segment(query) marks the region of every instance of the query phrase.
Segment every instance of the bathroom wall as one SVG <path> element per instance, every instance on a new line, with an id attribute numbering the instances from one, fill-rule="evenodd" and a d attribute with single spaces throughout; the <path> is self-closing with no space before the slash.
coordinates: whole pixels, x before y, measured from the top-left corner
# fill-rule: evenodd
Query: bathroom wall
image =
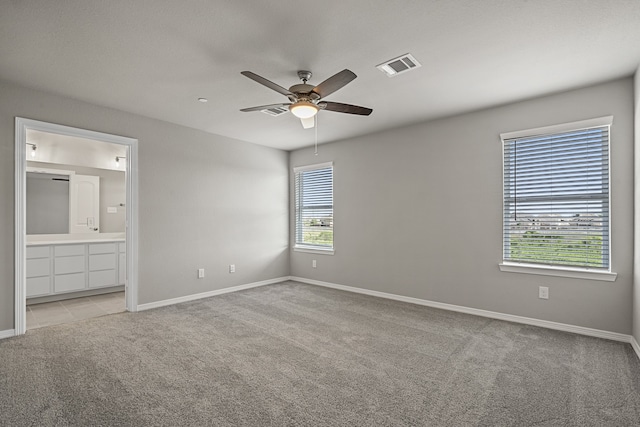
<path id="1" fill-rule="evenodd" d="M 111 170 L 64 164 L 55 164 L 49 163 L 28 161 L 26 166 L 30 167 L 74 171 L 76 174 L 98 176 L 100 177 L 100 216 L 99 229 L 100 233 L 125 232 L 125 206 L 119 206 L 125 203 L 126 197 L 126 177 L 124 171 Z M 38 234 L 29 231 L 29 202 L 27 202 L 27 234 Z M 117 212 L 113 213 L 108 212 L 108 207 L 115 208 Z M 29 188 L 27 188 L 27 201 L 30 197 Z"/>

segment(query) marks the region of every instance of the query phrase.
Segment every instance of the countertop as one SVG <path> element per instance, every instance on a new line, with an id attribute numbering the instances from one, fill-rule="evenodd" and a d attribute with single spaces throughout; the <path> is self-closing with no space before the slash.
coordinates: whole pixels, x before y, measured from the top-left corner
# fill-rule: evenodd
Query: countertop
<path id="1" fill-rule="evenodd" d="M 30 235 L 26 235 L 26 245 L 29 246 L 43 245 L 62 244 L 96 243 L 105 242 L 125 242 L 125 233 L 88 233 L 86 234 L 64 234 Z"/>

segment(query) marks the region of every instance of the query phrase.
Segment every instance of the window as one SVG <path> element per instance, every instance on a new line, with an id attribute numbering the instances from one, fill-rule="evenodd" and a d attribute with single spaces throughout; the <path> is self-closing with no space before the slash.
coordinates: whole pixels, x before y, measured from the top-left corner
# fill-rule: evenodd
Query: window
<path id="1" fill-rule="evenodd" d="M 525 263 L 542 266 L 567 267 L 574 269 L 593 269 L 605 272 L 610 270 L 609 229 L 609 130 L 613 118 L 607 117 L 551 127 L 501 135 L 503 142 L 504 180 L 503 185 L 503 258 L 505 262 Z"/>
<path id="2" fill-rule="evenodd" d="M 316 165 L 294 168 L 295 180 L 295 245 L 296 249 L 310 250 L 333 251 L 333 163 L 325 163 Z"/>

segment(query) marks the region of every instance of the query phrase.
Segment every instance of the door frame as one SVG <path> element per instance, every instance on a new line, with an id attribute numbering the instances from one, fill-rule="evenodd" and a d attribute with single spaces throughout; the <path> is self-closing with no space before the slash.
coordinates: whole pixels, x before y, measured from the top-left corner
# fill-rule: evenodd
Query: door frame
<path id="1" fill-rule="evenodd" d="M 126 260 L 127 268 L 125 285 L 126 309 L 131 312 L 138 312 L 138 139 L 131 138 L 77 128 L 24 118 L 15 117 L 15 247 L 14 251 L 15 261 L 15 308 L 14 335 L 23 335 L 26 331 L 26 169 L 27 153 L 26 136 L 27 130 L 33 130 L 69 136 L 84 138 L 126 146 L 128 150 L 126 158 L 126 243 Z"/>

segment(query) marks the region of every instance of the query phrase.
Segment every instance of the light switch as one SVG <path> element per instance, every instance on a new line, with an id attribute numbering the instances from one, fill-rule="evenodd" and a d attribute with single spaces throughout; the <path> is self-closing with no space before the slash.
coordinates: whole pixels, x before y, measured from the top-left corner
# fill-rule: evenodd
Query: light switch
<path id="1" fill-rule="evenodd" d="M 107 207 L 107 213 L 117 213 L 117 207 L 112 206 L 108 206 L 110 207 Z"/>

